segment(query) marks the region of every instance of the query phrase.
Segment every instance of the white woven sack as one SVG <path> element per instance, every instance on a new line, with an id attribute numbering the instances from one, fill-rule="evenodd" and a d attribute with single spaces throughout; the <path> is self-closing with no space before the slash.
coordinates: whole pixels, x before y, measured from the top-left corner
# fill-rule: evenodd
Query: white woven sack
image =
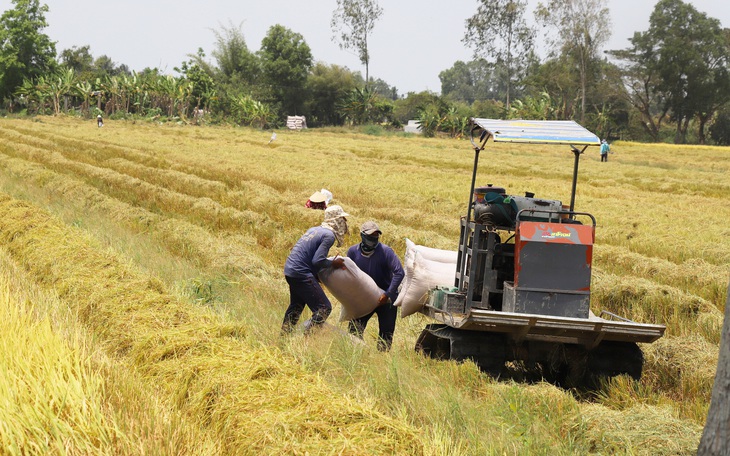
<path id="1" fill-rule="evenodd" d="M 399 288 L 399 293 L 398 297 L 394 303 L 395 306 L 401 306 L 406 296 L 409 296 L 408 291 L 413 273 L 413 269 L 415 265 L 416 252 L 420 253 L 420 259 L 452 264 L 456 264 L 458 252 L 449 250 L 437 249 L 416 244 L 406 237 L 406 251 L 404 257 L 403 265 L 405 274 L 402 282 Z"/>
<path id="2" fill-rule="evenodd" d="M 421 255 L 423 259 L 445 263 L 456 264 L 458 255 L 457 251 L 438 249 L 414 244 L 415 248 Z M 406 238 L 407 247 L 409 242 L 412 242 Z"/>
<path id="3" fill-rule="evenodd" d="M 399 292 L 398 296 L 393 304 L 395 306 L 399 306 L 401 305 L 409 287 L 411 278 L 413 274 L 413 270 L 417 246 L 406 237 L 406 250 L 403 263 L 404 273 L 404 277 L 399 287 Z"/>
<path id="4" fill-rule="evenodd" d="M 447 263 L 424 259 L 420 251 L 416 251 L 414 256 L 415 258 L 410 272 L 405 273 L 410 276 L 407 288 L 401 290 L 398 300 L 401 308 L 401 316 L 402 318 L 418 312 L 427 302 L 429 290 L 437 286 L 453 286 L 456 269 L 456 263 Z"/>
<path id="5" fill-rule="evenodd" d="M 330 292 L 341 304 L 341 310 L 339 321 L 346 321 L 362 317 L 370 313 L 377 307 L 379 298 L 383 292 L 376 284 L 372 278 L 364 272 L 348 257 L 343 257 L 345 269 L 326 268 L 320 271 L 319 276 L 321 281 Z"/>

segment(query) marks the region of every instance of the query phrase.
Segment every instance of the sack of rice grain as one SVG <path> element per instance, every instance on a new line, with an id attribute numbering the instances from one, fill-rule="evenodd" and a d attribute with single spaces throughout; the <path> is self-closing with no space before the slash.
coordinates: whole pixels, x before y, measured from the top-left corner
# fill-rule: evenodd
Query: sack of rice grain
<path id="1" fill-rule="evenodd" d="M 406 238 L 406 253 L 404 259 L 405 276 L 400 288 L 398 297 L 394 305 L 401 307 L 401 318 L 405 317 L 417 312 L 427 303 L 429 290 L 437 286 L 452 286 L 455 278 L 457 257 L 457 252 L 438 249 L 417 245 Z"/>
<path id="2" fill-rule="evenodd" d="M 377 307 L 379 298 L 383 292 L 375 283 L 371 277 L 361 270 L 350 258 L 344 257 L 344 269 L 327 268 L 320 271 L 319 276 L 322 283 L 341 304 L 341 310 L 339 321 L 346 321 L 362 317 L 370 313 Z"/>

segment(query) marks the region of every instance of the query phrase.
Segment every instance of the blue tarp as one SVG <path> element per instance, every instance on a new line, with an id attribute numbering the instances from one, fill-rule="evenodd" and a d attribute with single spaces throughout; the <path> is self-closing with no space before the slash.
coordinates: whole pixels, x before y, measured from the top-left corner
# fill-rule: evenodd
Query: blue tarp
<path id="1" fill-rule="evenodd" d="M 490 134 L 495 142 L 508 142 L 538 144 L 550 144 L 589 145 L 600 146 L 600 141 L 597 136 L 574 121 L 501 120 L 495 119 L 473 118 L 472 122 Z"/>

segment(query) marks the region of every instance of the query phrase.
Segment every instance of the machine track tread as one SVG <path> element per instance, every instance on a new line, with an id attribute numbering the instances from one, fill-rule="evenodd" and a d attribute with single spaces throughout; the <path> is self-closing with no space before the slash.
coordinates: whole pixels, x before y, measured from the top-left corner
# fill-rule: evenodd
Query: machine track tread
<path id="1" fill-rule="evenodd" d="M 450 359 L 458 361 L 471 360 L 477 364 L 482 371 L 494 375 L 498 375 L 503 371 L 506 358 L 506 338 L 503 334 L 480 331 L 472 331 L 456 329 L 442 324 L 428 324 L 416 341 L 416 350 L 434 359 Z"/>

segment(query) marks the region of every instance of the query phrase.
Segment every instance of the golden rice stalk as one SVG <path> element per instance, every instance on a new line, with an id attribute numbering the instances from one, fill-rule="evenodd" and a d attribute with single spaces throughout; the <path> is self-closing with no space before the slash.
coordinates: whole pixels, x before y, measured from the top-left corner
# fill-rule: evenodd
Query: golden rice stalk
<path id="1" fill-rule="evenodd" d="M 135 367 L 150 376 L 150 380 L 168 392 L 192 418 L 219 434 L 222 447 L 230 449 L 252 448 L 252 455 L 267 451 L 271 454 L 311 452 L 361 454 L 423 454 L 423 448 L 415 431 L 406 423 L 383 415 L 370 403 L 358 403 L 345 396 L 333 397 L 332 391 L 318 376 L 306 373 L 302 368 L 275 352 L 249 351 L 241 339 L 245 331 L 236 325 L 226 324 L 210 312 L 178 301 L 166 293 L 160 281 L 140 276 L 128 265 L 120 264 L 114 256 L 89 246 L 86 239 L 26 203 L 0 196 L 0 210 L 6 215 L 0 222 L 0 241 L 40 284 L 54 288 L 61 298 L 75 309 L 81 319 L 97 336 L 110 353 L 130 359 Z"/>

